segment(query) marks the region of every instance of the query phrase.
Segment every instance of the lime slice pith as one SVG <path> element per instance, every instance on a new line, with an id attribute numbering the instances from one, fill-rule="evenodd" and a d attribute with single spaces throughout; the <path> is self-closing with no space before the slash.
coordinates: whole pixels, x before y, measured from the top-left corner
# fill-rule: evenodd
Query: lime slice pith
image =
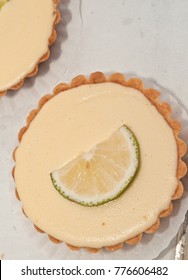
<path id="1" fill-rule="evenodd" d="M 91 150 L 80 155 L 59 169 L 54 171 L 50 174 L 53 185 L 60 194 L 69 200 L 73 201 L 86 206 L 93 206 L 100 205 L 112 200 L 121 194 L 128 186 L 134 177 L 139 165 L 139 149 L 137 140 L 131 130 L 124 125 L 113 133 L 108 139 L 94 146 Z"/>

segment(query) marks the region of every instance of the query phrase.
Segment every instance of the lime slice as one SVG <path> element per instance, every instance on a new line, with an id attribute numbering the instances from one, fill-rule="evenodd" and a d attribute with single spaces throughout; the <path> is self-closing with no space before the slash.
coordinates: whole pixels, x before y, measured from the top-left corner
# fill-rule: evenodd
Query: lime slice
<path id="1" fill-rule="evenodd" d="M 0 10 L 6 2 L 10 0 L 0 0 Z"/>
<path id="2" fill-rule="evenodd" d="M 132 180 L 138 168 L 139 162 L 139 149 L 137 141 L 133 133 L 124 125 L 113 133 L 108 139 L 94 146 L 91 150 L 80 155 L 59 169 L 54 171 L 50 174 L 53 185 L 61 195 L 70 200 L 86 206 L 94 206 L 103 204 L 117 197 L 125 190 Z"/>

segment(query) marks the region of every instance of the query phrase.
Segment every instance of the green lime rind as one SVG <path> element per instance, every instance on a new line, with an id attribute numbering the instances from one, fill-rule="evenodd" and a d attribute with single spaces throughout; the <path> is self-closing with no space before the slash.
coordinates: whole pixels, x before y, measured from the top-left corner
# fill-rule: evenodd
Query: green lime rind
<path id="1" fill-rule="evenodd" d="M 134 178 L 135 176 L 135 175 L 129 178 L 129 179 L 125 184 L 120 190 L 120 191 L 113 196 L 107 199 L 102 200 L 96 203 L 92 202 L 87 202 L 74 199 L 66 194 L 58 185 L 56 181 L 53 177 L 53 175 L 51 172 L 50 175 L 53 185 L 55 188 L 62 196 L 70 201 L 75 202 L 83 206 L 87 206 L 89 207 L 102 205 L 108 202 L 113 200 L 121 195 L 130 184 Z M 136 172 L 135 173 L 136 175 Z"/>
<path id="2" fill-rule="evenodd" d="M 140 151 L 138 142 L 132 131 L 126 126 L 125 125 L 123 126 L 129 134 L 131 140 L 133 144 L 136 157 L 136 163 L 134 167 L 134 174 L 130 177 L 129 178 L 115 195 L 110 197 L 106 199 L 101 200 L 97 202 L 87 202 L 75 199 L 68 195 L 67 194 L 67 193 L 62 190 L 60 186 L 59 187 L 54 177 L 53 176 L 53 172 L 49 174 L 53 185 L 55 189 L 59 192 L 59 194 L 70 201 L 74 202 L 83 206 L 91 207 L 96 206 L 102 205 L 113 200 L 117 198 L 128 188 L 135 177 L 139 168 L 140 158 Z"/>
<path id="3" fill-rule="evenodd" d="M 5 3 L 9 1 L 10 0 L 0 0 L 0 10 L 4 5 Z"/>

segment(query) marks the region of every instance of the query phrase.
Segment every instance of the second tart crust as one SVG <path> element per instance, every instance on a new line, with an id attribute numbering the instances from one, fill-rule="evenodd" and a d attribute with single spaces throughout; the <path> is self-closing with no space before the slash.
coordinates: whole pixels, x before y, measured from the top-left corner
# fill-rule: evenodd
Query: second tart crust
<path id="1" fill-rule="evenodd" d="M 36 75 L 38 72 L 38 70 L 39 64 L 47 60 L 49 60 L 48 59 L 50 55 L 50 47 L 55 41 L 57 37 L 56 27 L 59 22 L 61 18 L 60 14 L 57 8 L 58 4 L 59 4 L 60 0 L 53 0 L 54 4 L 54 14 L 56 15 L 55 18 L 53 25 L 52 31 L 51 35 L 48 40 L 48 49 L 47 53 L 44 54 L 38 61 L 35 66 L 33 70 L 29 73 L 22 79 L 19 82 L 3 91 L 0 91 L 0 96 L 6 95 L 9 90 L 17 90 L 21 88 L 24 84 L 26 78 L 32 77 Z"/>

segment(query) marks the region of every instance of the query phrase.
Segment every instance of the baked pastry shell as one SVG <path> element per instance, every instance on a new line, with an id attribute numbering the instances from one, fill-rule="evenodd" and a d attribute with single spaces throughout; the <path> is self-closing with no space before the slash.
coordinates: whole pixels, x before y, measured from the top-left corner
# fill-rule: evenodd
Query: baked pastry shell
<path id="1" fill-rule="evenodd" d="M 59 4 L 60 0 L 53 0 L 54 4 L 54 9 L 55 19 L 53 25 L 51 34 L 48 40 L 48 51 L 39 59 L 34 67 L 34 68 L 30 73 L 26 74 L 26 76 L 17 83 L 15 84 L 3 91 L 0 91 L 0 96 L 6 95 L 9 90 L 17 90 L 21 88 L 24 84 L 25 80 L 30 77 L 34 77 L 38 72 L 39 64 L 47 60 L 50 56 L 50 48 L 52 45 L 56 40 L 57 36 L 56 27 L 59 22 L 61 18 L 60 14 L 57 8 L 58 4 Z"/>
<path id="2" fill-rule="evenodd" d="M 54 89 L 52 94 L 48 94 L 41 98 L 38 104 L 38 108 L 32 110 L 28 116 L 26 121 L 26 125 L 19 132 L 18 136 L 18 140 L 20 143 L 24 134 L 27 130 L 29 128 L 30 124 L 41 109 L 45 103 L 58 94 L 66 90 L 88 84 L 93 84 L 109 82 L 117 83 L 126 87 L 130 87 L 139 90 L 156 108 L 159 112 L 164 118 L 168 124 L 172 129 L 177 145 L 177 153 L 178 157 L 177 162 L 177 176 L 178 182 L 177 187 L 169 202 L 168 208 L 161 212 L 158 217 L 155 223 L 150 227 L 136 236 L 123 242 L 111 246 L 107 246 L 100 248 L 92 248 L 84 247 L 84 248 L 90 252 L 96 253 L 100 251 L 100 249 L 104 248 L 109 251 L 115 251 L 120 249 L 124 246 L 124 242 L 130 245 L 135 245 L 141 241 L 143 233 L 152 234 L 157 231 L 160 225 L 160 219 L 170 216 L 173 210 L 173 201 L 181 198 L 184 189 L 180 179 L 186 175 L 187 171 L 187 166 L 181 158 L 187 153 L 187 146 L 183 140 L 179 136 L 181 131 L 181 127 L 180 123 L 172 118 L 171 115 L 172 111 L 170 106 L 168 103 L 160 102 L 160 92 L 154 89 L 150 88 L 144 88 L 143 82 L 137 78 L 131 78 L 126 80 L 124 75 L 120 73 L 114 73 L 108 76 L 101 72 L 93 72 L 88 79 L 85 75 L 80 75 L 73 78 L 70 84 L 65 83 L 61 83 L 57 85 Z M 64 242 L 57 239 L 50 235 L 48 235 L 50 240 L 55 243 L 61 243 Z M 77 247 L 66 243 L 69 248 L 73 250 L 78 250 L 83 247 Z M 35 229 L 40 233 L 44 233 L 44 231 L 34 225 Z M 15 153 L 15 152 L 18 147 L 13 151 L 13 158 L 16 164 Z M 20 200 L 19 195 L 15 188 L 16 197 Z M 13 179 L 14 175 L 15 165 L 12 171 Z M 22 209 L 24 214 L 26 215 L 23 208 Z"/>

